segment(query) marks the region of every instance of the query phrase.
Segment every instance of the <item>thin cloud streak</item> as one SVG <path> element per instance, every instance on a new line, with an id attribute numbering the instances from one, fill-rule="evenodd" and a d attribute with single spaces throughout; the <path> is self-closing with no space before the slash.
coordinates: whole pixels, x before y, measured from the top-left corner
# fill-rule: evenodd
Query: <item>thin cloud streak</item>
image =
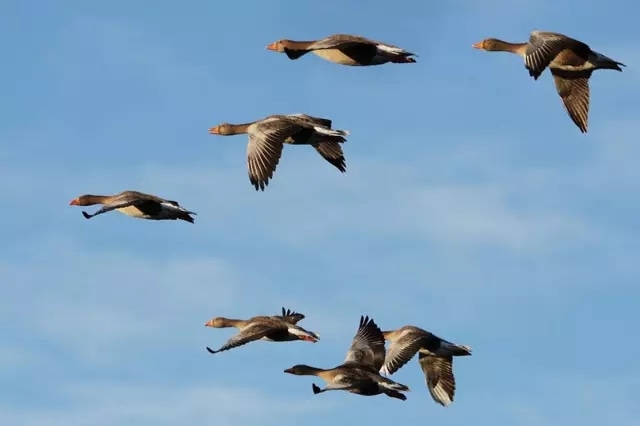
<path id="1" fill-rule="evenodd" d="M 256 391 L 250 388 L 234 387 L 217 388 L 208 383 L 168 386 L 164 385 L 120 382 L 116 383 L 102 383 L 98 382 L 61 383 L 57 392 L 60 402 L 56 407 L 44 408 L 38 411 L 22 410 L 16 407 L 0 407 L 0 417 L 9 424 L 20 426 L 30 426 L 45 423 L 53 426 L 110 425 L 127 423 L 141 425 L 174 425 L 180 423 L 205 423 L 255 425 L 296 425 L 306 416 L 318 411 L 331 410 L 331 406 L 324 401 L 311 401 L 306 398 L 286 398 Z"/>

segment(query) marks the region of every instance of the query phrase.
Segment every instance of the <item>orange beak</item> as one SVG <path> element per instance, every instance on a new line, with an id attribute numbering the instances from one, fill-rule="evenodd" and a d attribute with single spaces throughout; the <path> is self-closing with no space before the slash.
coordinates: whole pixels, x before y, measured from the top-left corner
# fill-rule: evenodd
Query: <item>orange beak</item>
<path id="1" fill-rule="evenodd" d="M 78 200 L 77 198 L 72 200 L 69 203 L 69 205 L 78 205 Z"/>
<path id="2" fill-rule="evenodd" d="M 274 42 L 266 46 L 267 51 L 268 50 L 277 51 L 277 42 Z"/>
<path id="3" fill-rule="evenodd" d="M 478 42 L 472 45 L 473 48 L 478 49 L 483 49 L 483 41 L 479 41 L 481 42 Z"/>
<path id="4" fill-rule="evenodd" d="M 204 325 L 208 327 L 212 326 L 213 320 L 210 320 L 206 322 L 205 323 Z"/>
<path id="5" fill-rule="evenodd" d="M 218 126 L 216 126 L 209 129 L 209 134 L 219 134 L 219 130 Z"/>

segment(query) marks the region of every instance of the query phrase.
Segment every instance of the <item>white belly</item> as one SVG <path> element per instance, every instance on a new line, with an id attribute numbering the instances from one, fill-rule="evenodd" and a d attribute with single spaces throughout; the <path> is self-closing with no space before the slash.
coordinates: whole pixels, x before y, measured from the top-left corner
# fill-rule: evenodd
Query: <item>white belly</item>
<path id="1" fill-rule="evenodd" d="M 322 58 L 332 62 L 344 65 L 349 65 L 354 66 L 361 65 L 352 58 L 346 55 L 341 51 L 337 49 L 324 49 L 320 50 L 316 50 L 312 51 L 312 53 Z"/>
<path id="2" fill-rule="evenodd" d="M 127 206 L 129 207 L 125 207 L 116 209 L 118 211 L 126 215 L 139 218 L 144 218 L 145 216 L 137 207 L 133 206 Z"/>

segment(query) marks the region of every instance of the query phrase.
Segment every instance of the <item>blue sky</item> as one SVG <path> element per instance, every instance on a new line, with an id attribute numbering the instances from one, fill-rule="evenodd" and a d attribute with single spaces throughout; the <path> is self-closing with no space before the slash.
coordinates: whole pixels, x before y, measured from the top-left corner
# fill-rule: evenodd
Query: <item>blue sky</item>
<path id="1" fill-rule="evenodd" d="M 639 202 L 640 62 L 637 3 L 630 1 L 586 2 L 516 1 L 392 2 L 323 1 L 154 2 L 55 2 L 3 1 L 1 21 L 0 184 L 0 285 L 0 423 L 16 426 L 177 425 L 206 421 L 222 425 L 320 425 L 353 421 L 381 423 L 422 420 L 445 425 L 637 424 L 640 383 L 637 300 Z M 446 410 L 431 401 L 416 359 L 392 377 L 412 388 L 407 401 L 334 392 L 313 396 L 310 378 L 285 375 L 282 370 L 300 362 L 329 368 L 342 361 L 361 314 L 372 315 L 384 330 L 412 323 L 474 350 L 473 356 L 456 360 L 457 400 Z M 599 71 L 592 77 L 589 134 L 582 135 L 566 115 L 547 71 L 539 81 L 529 78 L 519 57 L 475 51 L 470 45 L 488 36 L 521 42 L 533 28 L 562 32 L 629 66 L 623 72 Z M 223 121 L 246 122 L 271 114 L 297 112 L 327 117 L 352 133 L 344 147 L 348 171 L 341 175 L 308 147 L 286 147 L 275 177 L 265 193 L 256 193 L 247 178 L 245 137 L 214 137 L 206 129 Z M 358 68 L 340 67 L 311 55 L 294 62 L 263 48 L 279 38 L 313 39 L 337 32 L 354 33 L 395 44 L 420 54 L 417 64 Z M 206 329 L 204 322 L 214 316 L 246 317 L 278 312 L 282 305 L 307 314 L 301 325 L 322 335 L 320 343 L 256 343 L 211 357 L 203 348 L 222 344 L 233 331 Z M 113 193 L 131 188 L 173 199 L 198 213 L 195 224 L 135 220 L 113 212 L 88 221 L 67 201 L 82 193 Z"/>

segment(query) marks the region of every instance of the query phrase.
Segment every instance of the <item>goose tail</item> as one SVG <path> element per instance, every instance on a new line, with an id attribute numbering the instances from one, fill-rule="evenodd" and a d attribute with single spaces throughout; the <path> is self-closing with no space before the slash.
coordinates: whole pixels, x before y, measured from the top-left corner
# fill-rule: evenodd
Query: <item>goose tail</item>
<path id="1" fill-rule="evenodd" d="M 349 136 L 350 132 L 346 130 L 331 129 L 324 127 L 318 126 L 314 126 L 315 131 L 318 133 L 329 136 L 340 137 L 344 137 Z"/>

